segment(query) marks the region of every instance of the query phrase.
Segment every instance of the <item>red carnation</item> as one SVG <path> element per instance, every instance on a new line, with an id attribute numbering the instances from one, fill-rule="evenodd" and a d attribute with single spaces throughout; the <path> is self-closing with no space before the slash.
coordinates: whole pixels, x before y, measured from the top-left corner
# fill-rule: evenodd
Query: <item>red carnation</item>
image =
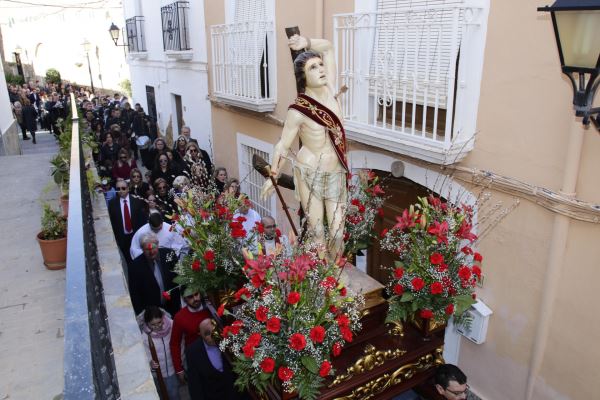
<path id="1" fill-rule="evenodd" d="M 424 319 L 429 319 L 433 317 L 433 313 L 431 310 L 427 309 L 422 309 L 420 312 L 420 317 Z"/>
<path id="2" fill-rule="evenodd" d="M 254 347 L 247 344 L 242 347 L 243 354 L 244 352 L 245 357 L 249 358 L 253 358 L 253 357 L 255 353 L 255 349 Z"/>
<path id="3" fill-rule="evenodd" d="M 203 256 L 205 260 L 211 262 L 209 261 L 214 261 L 215 256 L 214 251 L 210 250 L 206 250 Z"/>
<path id="4" fill-rule="evenodd" d="M 234 295 L 234 298 L 238 301 L 243 298 L 241 297 L 243 296 L 247 297 L 245 298 L 247 299 L 251 297 L 251 295 L 249 291 L 246 287 L 243 287 L 237 291 Z"/>
<path id="5" fill-rule="evenodd" d="M 389 230 L 386 228 L 382 230 L 380 234 L 380 237 L 383 238 L 386 236 Z"/>
<path id="6" fill-rule="evenodd" d="M 167 291 L 163 291 L 162 293 L 162 297 L 167 301 L 170 301 L 171 300 L 171 296 L 169 292 Z"/>
<path id="7" fill-rule="evenodd" d="M 481 279 L 481 269 L 480 267 L 475 265 L 475 266 L 472 267 L 472 273 L 477 276 L 478 279 Z"/>
<path id="8" fill-rule="evenodd" d="M 468 246 L 465 246 L 461 248 L 461 250 L 464 254 L 468 255 L 473 254 L 473 250 Z"/>
<path id="9" fill-rule="evenodd" d="M 224 338 L 228 338 L 226 337 L 228 336 L 230 331 L 231 331 L 231 327 L 229 326 L 224 326 L 222 332 L 221 336 Z"/>
<path id="10" fill-rule="evenodd" d="M 425 285 L 425 283 L 423 279 L 419 277 L 416 277 L 412 279 L 411 283 L 414 291 L 418 291 L 422 289 Z"/>
<path id="11" fill-rule="evenodd" d="M 192 270 L 197 271 L 199 271 L 201 265 L 199 260 L 195 259 L 192 264 L 191 266 Z"/>
<path id="12" fill-rule="evenodd" d="M 433 282 L 430 286 L 430 293 L 434 295 L 441 294 L 443 291 L 443 287 L 441 282 L 435 281 L 437 282 Z"/>
<path id="13" fill-rule="evenodd" d="M 260 234 L 264 234 L 264 225 L 260 222 L 257 221 L 255 224 L 255 228 L 254 229 Z"/>
<path id="14" fill-rule="evenodd" d="M 437 252 L 435 252 L 430 255 L 430 262 L 434 265 L 438 265 L 444 262 L 444 260 L 443 255 Z"/>
<path id="15" fill-rule="evenodd" d="M 321 377 L 325 377 L 330 374 L 329 373 L 331 370 L 331 365 L 329 361 L 325 360 L 321 365 L 319 370 L 319 374 Z"/>
<path id="16" fill-rule="evenodd" d="M 336 342 L 332 347 L 332 354 L 336 357 L 340 355 L 342 350 L 342 344 L 338 342 Z"/>
<path id="17" fill-rule="evenodd" d="M 261 322 L 266 322 L 268 317 L 268 308 L 264 306 L 260 306 L 256 311 L 255 316 L 256 314 L 256 319 Z"/>
<path id="18" fill-rule="evenodd" d="M 299 351 L 303 350 L 306 346 L 306 341 L 305 336 L 299 333 L 294 333 L 289 339 L 289 347 L 294 350 Z"/>
<path id="19" fill-rule="evenodd" d="M 250 346 L 255 347 L 259 345 L 262 338 L 262 335 L 259 333 L 252 333 L 247 340 L 246 344 Z"/>
<path id="20" fill-rule="evenodd" d="M 206 266 L 207 270 L 210 271 L 214 271 L 216 267 L 215 263 L 213 262 L 208 262 Z"/>
<path id="21" fill-rule="evenodd" d="M 483 259 L 481 254 L 477 252 L 476 251 L 473 255 L 473 257 L 476 262 L 480 262 L 481 263 Z"/>
<path id="22" fill-rule="evenodd" d="M 279 379 L 285 382 L 290 380 L 293 378 L 294 374 L 293 370 L 287 367 L 281 366 L 278 370 L 278 375 Z"/>
<path id="23" fill-rule="evenodd" d="M 448 269 L 448 265 L 446 263 L 442 263 L 436 267 L 436 270 L 441 273 L 446 272 Z"/>
<path id="24" fill-rule="evenodd" d="M 233 322 L 231 326 L 231 333 L 235 335 L 239 334 L 240 330 L 243 326 L 243 322 L 239 320 L 237 320 Z"/>
<path id="25" fill-rule="evenodd" d="M 448 304 L 445 308 L 445 313 L 448 315 L 452 315 L 454 312 L 454 306 L 451 302 L 451 304 Z"/>
<path id="26" fill-rule="evenodd" d="M 349 317 L 344 314 L 340 314 L 336 319 L 337 322 L 339 327 L 349 327 L 350 322 Z"/>
<path id="27" fill-rule="evenodd" d="M 266 327 L 267 331 L 274 333 L 278 333 L 280 330 L 280 319 L 276 317 L 273 317 L 269 318 L 266 324 Z"/>
<path id="28" fill-rule="evenodd" d="M 463 266 L 460 267 L 458 271 L 458 276 L 463 280 L 468 280 L 471 276 L 471 271 L 469 267 L 463 265 Z"/>
<path id="29" fill-rule="evenodd" d="M 282 234 L 279 228 L 276 228 L 275 231 L 276 237 L 280 238 L 282 235 Z"/>
<path id="30" fill-rule="evenodd" d="M 344 297 L 347 295 L 347 291 L 346 287 L 342 287 L 340 290 L 340 294 L 343 298 Z"/>
<path id="31" fill-rule="evenodd" d="M 399 296 L 403 294 L 404 293 L 404 289 L 402 285 L 398 284 L 396 284 L 393 286 L 393 290 L 394 294 Z"/>
<path id="32" fill-rule="evenodd" d="M 325 329 L 321 326 L 316 326 L 310 330 L 310 334 L 309 335 L 311 340 L 315 343 L 322 343 L 325 337 L 325 333 L 326 333 Z"/>
<path id="33" fill-rule="evenodd" d="M 301 297 L 299 293 L 294 291 L 295 292 L 290 292 L 288 296 L 287 297 L 287 302 L 292 305 L 293 305 L 299 302 Z"/>
<path id="34" fill-rule="evenodd" d="M 353 340 L 353 335 L 351 330 L 347 327 L 340 327 L 340 332 L 342 336 L 343 339 L 347 342 L 352 342 Z"/>
<path id="35" fill-rule="evenodd" d="M 334 277 L 330 276 L 328 276 L 321 282 L 320 286 L 325 288 L 329 290 L 330 289 L 332 289 L 337 286 L 337 281 Z"/>
<path id="36" fill-rule="evenodd" d="M 404 269 L 400 267 L 399 267 L 394 270 L 394 277 L 397 279 L 401 279 L 403 277 L 404 273 Z"/>
<path id="37" fill-rule="evenodd" d="M 225 306 L 226 305 L 222 304 L 218 307 L 217 311 L 217 315 L 220 317 L 223 316 L 225 308 Z"/>
<path id="38" fill-rule="evenodd" d="M 334 314 L 336 314 L 338 310 L 336 306 L 334 305 L 330 305 L 329 307 L 329 311 Z"/>
<path id="39" fill-rule="evenodd" d="M 275 365 L 275 361 L 273 358 L 267 357 L 260 363 L 260 366 L 261 370 L 265 373 L 272 373 L 274 370 Z"/>

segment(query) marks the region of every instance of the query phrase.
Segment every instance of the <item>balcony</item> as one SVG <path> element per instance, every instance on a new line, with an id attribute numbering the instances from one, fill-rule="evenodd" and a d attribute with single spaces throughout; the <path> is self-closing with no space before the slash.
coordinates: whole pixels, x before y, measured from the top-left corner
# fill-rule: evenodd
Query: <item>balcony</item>
<path id="1" fill-rule="evenodd" d="M 163 47 L 168 57 L 179 59 L 191 59 L 192 54 L 189 36 L 189 23 L 188 21 L 189 1 L 176 1 L 174 3 L 161 7 L 161 13 L 163 40 Z"/>
<path id="2" fill-rule="evenodd" d="M 228 104 L 258 112 L 269 112 L 274 110 L 276 105 L 275 64 L 275 46 L 274 25 L 273 21 L 253 21 L 211 26 L 213 86 L 213 93 L 217 100 Z"/>
<path id="3" fill-rule="evenodd" d="M 144 16 L 136 16 L 126 19 L 126 24 L 125 24 L 128 49 L 130 58 L 147 58 L 147 51 L 145 42 L 144 23 Z"/>
<path id="4" fill-rule="evenodd" d="M 435 5 L 402 8 L 377 12 L 334 15 L 334 43 L 338 65 L 338 84 L 348 86 L 349 90 L 341 99 L 347 134 L 349 139 L 443 165 L 451 164 L 463 158 L 473 149 L 489 3 L 485 0 L 477 0 L 453 5 Z"/>

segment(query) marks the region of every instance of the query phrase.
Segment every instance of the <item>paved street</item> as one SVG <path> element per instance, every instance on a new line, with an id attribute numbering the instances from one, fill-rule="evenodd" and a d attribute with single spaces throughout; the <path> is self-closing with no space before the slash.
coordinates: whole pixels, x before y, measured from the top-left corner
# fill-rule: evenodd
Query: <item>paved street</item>
<path id="1" fill-rule="evenodd" d="M 0 216 L 1 227 L 0 234 L 0 356 L 0 400 L 38 400 L 53 399 L 63 391 L 63 329 L 65 270 L 49 271 L 44 267 L 36 236 L 40 229 L 41 200 L 48 201 L 57 209 L 59 193 L 49 174 L 49 161 L 58 149 L 54 137 L 47 133 L 38 133 L 36 146 L 30 141 L 22 141 L 23 156 L 0 156 L 0 209 L 5 210 Z"/>

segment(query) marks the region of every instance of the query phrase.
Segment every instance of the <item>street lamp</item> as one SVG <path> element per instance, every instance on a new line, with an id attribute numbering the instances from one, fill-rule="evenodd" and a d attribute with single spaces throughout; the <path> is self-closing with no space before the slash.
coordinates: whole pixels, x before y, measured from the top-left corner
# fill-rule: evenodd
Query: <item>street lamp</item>
<path id="1" fill-rule="evenodd" d="M 583 125 L 589 125 L 591 119 L 600 131 L 600 125 L 596 115 L 600 114 L 600 107 L 592 108 L 595 94 L 600 82 L 599 76 L 600 72 L 600 0 L 558 0 L 551 6 L 541 7 L 536 10 L 543 12 L 550 12 L 552 20 L 563 74 L 567 75 L 573 87 L 574 95 L 573 100 L 576 116 L 583 117 Z"/>
<path id="2" fill-rule="evenodd" d="M 125 47 L 129 46 L 126 44 L 121 44 L 123 45 L 118 44 L 119 35 L 121 30 L 113 23 L 112 22 L 109 31 L 110 35 L 115 45 L 116 46 Z"/>
<path id="3" fill-rule="evenodd" d="M 91 85 L 92 94 L 96 93 L 95 92 L 92 75 L 90 62 L 89 57 L 89 53 L 91 46 L 90 42 L 86 39 L 82 44 L 83 47 L 86 54 L 90 79 Z"/>
<path id="4" fill-rule="evenodd" d="M 15 58 L 15 62 L 17 67 L 18 74 L 23 80 L 23 82 L 25 82 L 25 78 L 21 60 L 20 55 L 22 51 L 22 49 L 18 44 L 13 53 Z"/>

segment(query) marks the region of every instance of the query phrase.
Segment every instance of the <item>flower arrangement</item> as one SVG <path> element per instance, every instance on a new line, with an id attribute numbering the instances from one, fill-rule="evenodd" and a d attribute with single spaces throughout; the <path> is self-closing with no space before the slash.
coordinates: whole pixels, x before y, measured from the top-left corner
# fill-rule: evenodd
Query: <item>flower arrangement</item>
<path id="1" fill-rule="evenodd" d="M 232 196 L 220 196 L 214 191 L 206 191 L 196 186 L 191 186 L 177 197 L 179 213 L 171 216 L 173 223 L 173 229 L 177 229 L 188 243 L 190 252 L 180 260 L 175 270 L 178 276 L 173 280 L 178 284 L 186 287 L 188 291 L 207 294 L 221 290 L 236 289 L 243 283 L 244 276 L 242 272 L 244 261 L 241 249 L 247 245 L 246 232 L 243 227 L 244 217 L 233 218 L 234 212 L 242 204 L 243 200 Z"/>
<path id="2" fill-rule="evenodd" d="M 361 250 L 366 249 L 376 236 L 373 229 L 375 222 L 377 216 L 383 216 L 383 211 L 382 207 L 385 200 L 384 191 L 381 187 L 378 176 L 373 172 L 369 170 L 364 170 L 352 178 L 353 183 L 349 187 L 344 239 L 345 245 L 345 255 L 354 254 Z"/>
<path id="3" fill-rule="evenodd" d="M 455 206 L 445 202 L 438 197 L 430 196 L 426 198 L 420 198 L 418 203 L 403 211 L 402 215 L 396 217 L 397 223 L 391 230 L 382 232 L 381 247 L 398 255 L 400 259 L 391 270 L 391 280 L 386 287 L 390 296 L 389 301 L 388 322 L 409 320 L 417 316 L 427 320 L 445 322 L 453 315 L 456 323 L 469 323 L 464 318 L 464 313 L 475 301 L 474 287 L 481 278 L 481 268 L 482 256 L 472 250 L 471 245 L 478 238 L 473 232 L 473 209 L 467 205 Z"/>
<path id="4" fill-rule="evenodd" d="M 302 399 L 316 399 L 326 377 L 334 374 L 331 358 L 340 354 L 345 343 L 352 341 L 354 335 L 360 328 L 360 311 L 365 301 L 360 295 L 352 297 L 339 279 L 341 268 L 327 260 L 306 240 L 290 257 L 281 252 L 254 258 L 248 253 L 244 273 L 250 281 L 235 294 L 236 299 L 244 301 L 240 306 L 229 312 L 222 304 L 217 312 L 220 316 L 225 315 L 233 322 L 223 328 L 220 348 L 224 351 L 229 350 L 234 357 L 233 367 L 238 377 L 236 385 L 243 389 L 252 386 L 262 393 L 270 383 L 280 384 L 286 392 L 296 391 Z"/>

